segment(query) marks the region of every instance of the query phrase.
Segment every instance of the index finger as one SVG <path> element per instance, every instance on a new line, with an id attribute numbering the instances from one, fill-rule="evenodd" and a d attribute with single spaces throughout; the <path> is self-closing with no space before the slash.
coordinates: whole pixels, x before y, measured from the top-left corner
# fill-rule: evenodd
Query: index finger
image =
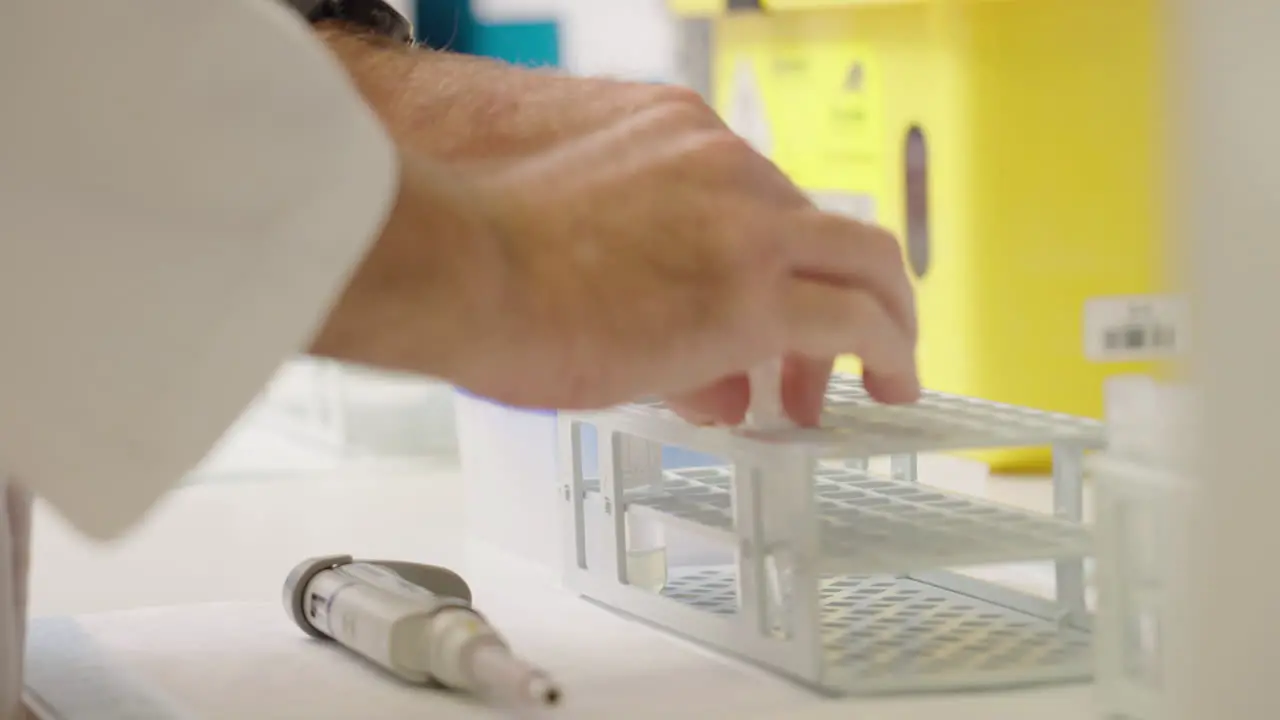
<path id="1" fill-rule="evenodd" d="M 794 272 L 803 277 L 846 287 L 859 286 L 875 295 L 914 344 L 918 334 L 914 295 L 900 243 L 886 229 L 815 209 L 801 214 L 795 234 L 787 243 L 787 249 Z"/>
<path id="2" fill-rule="evenodd" d="M 811 357 L 822 357 L 851 353 L 862 359 L 868 390 L 876 400 L 888 403 L 907 403 L 918 399 L 920 389 L 915 360 L 915 341 L 875 295 L 860 287 L 844 287 L 797 278 L 788 285 L 785 301 L 789 351 Z"/>
<path id="3" fill-rule="evenodd" d="M 834 357 L 813 358 L 802 355 L 791 355 L 784 359 L 781 387 L 783 407 L 792 421 L 803 427 L 815 427 L 820 424 L 825 402 L 826 393 L 835 361 Z"/>

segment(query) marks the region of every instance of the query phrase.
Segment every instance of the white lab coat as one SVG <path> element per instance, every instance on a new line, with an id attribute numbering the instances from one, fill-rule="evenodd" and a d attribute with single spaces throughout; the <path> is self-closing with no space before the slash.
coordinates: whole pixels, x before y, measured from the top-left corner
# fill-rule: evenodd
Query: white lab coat
<path id="1" fill-rule="evenodd" d="M 43 498 L 83 532 L 103 539 L 121 533 L 204 455 L 287 357 L 303 349 L 385 220 L 399 177 L 393 145 L 336 60 L 287 7 L 269 0 L 0 0 L 0 466 L 9 483 L 0 510 L 0 719 L 13 716 L 18 693 L 29 520 L 28 491 Z"/>

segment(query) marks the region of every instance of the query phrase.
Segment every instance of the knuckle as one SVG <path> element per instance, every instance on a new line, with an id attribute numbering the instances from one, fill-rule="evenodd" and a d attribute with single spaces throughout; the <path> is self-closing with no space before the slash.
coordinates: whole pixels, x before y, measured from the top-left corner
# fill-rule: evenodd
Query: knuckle
<path id="1" fill-rule="evenodd" d="M 787 261 L 786 245 L 773 234 L 762 231 L 746 218 L 746 213 L 737 211 L 732 207 L 720 207 L 720 216 L 711 221 L 713 230 L 704 236 L 709 263 L 715 267 L 716 284 L 732 298 L 735 305 L 752 305 L 768 297 L 771 285 L 784 277 Z"/>
<path id="2" fill-rule="evenodd" d="M 831 237 L 844 238 L 850 240 L 849 251 L 857 253 L 862 263 L 876 269 L 877 272 L 900 273 L 906 274 L 906 266 L 901 245 L 894 234 L 879 226 L 856 220 L 844 215 L 822 211 L 819 216 L 818 225 Z"/>
<path id="3" fill-rule="evenodd" d="M 728 130 L 724 129 L 706 132 L 697 148 L 699 156 L 718 167 L 734 171 L 740 170 L 745 164 L 754 161 L 755 153 L 746 140 Z"/>
<path id="4" fill-rule="evenodd" d="M 689 87 L 675 84 L 661 84 L 648 86 L 660 101 L 675 104 L 683 104 L 693 106 L 707 107 L 707 103 L 697 91 Z"/>
<path id="5" fill-rule="evenodd" d="M 894 334 L 888 331 L 888 327 L 892 324 L 884 307 L 871 294 L 864 292 L 852 293 L 847 309 L 850 319 L 849 352 L 857 355 L 870 365 L 883 365 L 885 358 L 893 355 Z"/>
<path id="6" fill-rule="evenodd" d="M 686 86 L 672 84 L 650 85 L 652 93 L 659 103 L 688 107 L 711 115 L 715 114 L 703 96 L 693 89 Z"/>
<path id="7" fill-rule="evenodd" d="M 765 233 L 748 229 L 754 236 L 752 247 L 755 266 L 764 274 L 782 279 L 784 270 L 788 267 L 788 254 L 786 245 L 781 236 L 773 233 Z"/>
<path id="8" fill-rule="evenodd" d="M 677 86 L 664 86 L 655 91 L 657 98 L 655 105 L 663 110 L 671 121 L 679 124 L 679 127 L 699 129 L 718 129 L 726 127 L 724 123 L 716 112 L 695 90 Z"/>
<path id="9" fill-rule="evenodd" d="M 896 237 L 890 232 L 878 226 L 864 225 L 863 234 L 867 251 L 872 257 L 874 263 L 888 271 L 905 273 L 906 268 L 901 246 Z"/>
<path id="10" fill-rule="evenodd" d="M 783 280 L 786 275 L 788 254 L 786 244 L 779 235 L 762 231 L 758 228 L 749 226 L 746 222 L 735 223 L 733 228 L 737 241 L 733 246 L 735 265 L 739 268 L 747 286 L 744 290 L 749 293 L 764 291 L 774 282 Z"/>

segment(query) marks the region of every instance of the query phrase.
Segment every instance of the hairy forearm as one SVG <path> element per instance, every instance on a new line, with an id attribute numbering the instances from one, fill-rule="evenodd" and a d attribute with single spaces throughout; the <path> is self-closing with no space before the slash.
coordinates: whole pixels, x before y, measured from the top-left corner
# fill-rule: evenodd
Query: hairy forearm
<path id="1" fill-rule="evenodd" d="M 495 265 L 482 256 L 494 251 L 493 237 L 464 181 L 437 159 L 407 149 L 397 136 L 401 157 L 397 194 L 383 229 L 333 308 L 310 348 L 311 354 L 390 369 L 451 377 L 471 352 L 465 340 L 471 315 L 478 311 L 476 298 L 492 297 L 496 291 L 485 274 L 476 269 Z M 336 50 L 366 97 L 391 128 L 401 87 L 420 53 L 336 28 L 321 28 L 322 37 Z"/>
<path id="2" fill-rule="evenodd" d="M 384 48 L 371 52 L 370 42 L 337 26 L 321 27 L 322 36 L 350 70 L 363 94 L 382 118 L 400 146 L 436 159 L 457 162 L 485 161 L 516 156 L 547 148 L 558 138 L 581 135 L 657 102 L 690 99 L 688 90 L 645 83 L 629 83 L 621 93 L 617 81 L 575 78 L 544 70 L 531 70 L 490 59 L 426 49 Z M 603 85 L 610 85 L 610 93 L 597 92 Z"/>
<path id="3" fill-rule="evenodd" d="M 518 68 L 491 60 L 392 45 L 330 24 L 317 31 L 345 66 L 369 105 L 378 113 L 402 153 L 404 175 L 395 208 L 382 235 L 335 310 L 312 350 L 317 354 L 395 369 L 426 372 L 450 379 L 477 358 L 474 318 L 490 309 L 508 286 L 495 269 L 507 265 L 501 231 L 487 225 L 488 213 L 472 206 L 485 200 L 475 188 L 495 176 L 482 170 L 500 169 L 506 159 L 552 149 L 605 128 L 639 110 L 665 101 L 700 102 L 688 91 L 647 84 L 583 79 Z M 386 330 L 415 325 L 408 335 Z"/>
<path id="4" fill-rule="evenodd" d="M 560 80 L 547 73 L 535 73 L 493 60 L 428 49 L 371 49 L 368 39 L 347 32 L 339 26 L 322 27 L 319 31 L 350 71 L 360 90 L 401 147 L 441 160 L 466 161 L 521 152 L 530 134 L 521 128 L 529 123 L 520 116 L 529 114 L 521 105 L 521 99 L 530 87 Z"/>
<path id="5" fill-rule="evenodd" d="M 469 346 L 469 329 L 484 303 L 495 300 L 500 290 L 491 274 L 484 271 L 497 265 L 490 256 L 496 250 L 495 240 L 469 197 L 434 165 L 407 155 L 402 161 L 398 194 L 383 230 L 337 300 L 309 350 L 314 355 L 383 368 L 453 379 L 475 349 Z"/>

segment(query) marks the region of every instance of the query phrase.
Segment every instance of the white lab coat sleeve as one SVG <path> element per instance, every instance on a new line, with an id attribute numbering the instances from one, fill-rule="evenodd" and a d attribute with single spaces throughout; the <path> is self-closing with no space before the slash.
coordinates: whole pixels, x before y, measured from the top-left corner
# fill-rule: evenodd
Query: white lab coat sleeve
<path id="1" fill-rule="evenodd" d="M 160 495 L 199 462 L 289 356 L 304 349 L 385 222 L 397 189 L 398 166 L 393 144 L 336 59 L 293 12 L 274 0 L 3 0 L 0 4 L 0 466 L 91 537 L 114 537 L 139 519 Z"/>

